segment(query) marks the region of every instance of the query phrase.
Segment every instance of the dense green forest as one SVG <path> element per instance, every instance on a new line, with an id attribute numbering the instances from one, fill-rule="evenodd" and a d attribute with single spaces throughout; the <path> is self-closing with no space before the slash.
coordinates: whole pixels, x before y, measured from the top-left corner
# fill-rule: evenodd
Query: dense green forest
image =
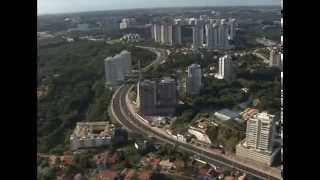
<path id="1" fill-rule="evenodd" d="M 75 126 L 76 122 L 83 121 L 104 121 L 109 119 L 107 112 L 107 108 L 112 95 L 111 91 L 104 88 L 104 59 L 109 56 L 112 56 L 124 49 L 129 50 L 132 54 L 132 65 L 137 64 L 138 58 L 141 59 L 142 66 L 148 64 L 155 58 L 155 54 L 144 49 L 133 47 L 129 47 L 119 44 L 109 45 L 103 42 L 81 41 L 77 41 L 73 43 L 66 43 L 56 46 L 49 46 L 38 48 L 38 87 L 47 87 L 48 91 L 46 95 L 38 100 L 37 128 L 38 151 L 41 152 L 61 153 L 67 147 L 69 136 Z"/>

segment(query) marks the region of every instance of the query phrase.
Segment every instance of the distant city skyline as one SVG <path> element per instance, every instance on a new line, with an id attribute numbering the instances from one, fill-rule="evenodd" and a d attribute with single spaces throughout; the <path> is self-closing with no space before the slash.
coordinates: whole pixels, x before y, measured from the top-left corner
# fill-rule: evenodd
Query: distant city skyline
<path id="1" fill-rule="evenodd" d="M 67 0 L 69 1 L 61 0 L 54 0 L 56 1 L 48 0 L 38 0 L 38 15 L 45 14 L 67 13 L 80 12 L 92 11 L 107 10 L 130 9 L 141 8 L 147 8 L 176 7 L 199 6 L 233 6 L 268 5 L 281 5 L 281 2 L 278 0 L 245 0 L 247 1 L 239 0 L 173 0 L 175 1 L 169 0 L 109 0 Z"/>

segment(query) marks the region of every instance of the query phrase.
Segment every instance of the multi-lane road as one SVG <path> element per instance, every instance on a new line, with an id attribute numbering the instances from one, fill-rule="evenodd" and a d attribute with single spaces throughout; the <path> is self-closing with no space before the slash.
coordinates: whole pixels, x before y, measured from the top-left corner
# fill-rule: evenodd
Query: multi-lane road
<path id="1" fill-rule="evenodd" d="M 262 170 L 258 170 L 257 168 L 249 167 L 244 164 L 221 155 L 214 153 L 208 151 L 201 147 L 195 146 L 194 145 L 182 142 L 162 133 L 161 133 L 142 121 L 136 114 L 132 113 L 127 103 L 128 102 L 126 97 L 131 87 L 130 85 L 124 85 L 119 88 L 114 94 L 111 104 L 111 109 L 112 117 L 126 128 L 132 132 L 139 133 L 146 137 L 150 136 L 150 135 L 159 140 L 167 143 L 175 145 L 179 148 L 198 156 L 203 160 L 221 167 L 227 167 L 232 169 L 236 169 L 261 179 L 267 179 L 276 180 L 281 179 L 280 175 L 278 176 Z"/>
<path id="2" fill-rule="evenodd" d="M 131 105 L 128 101 L 128 94 L 133 85 L 123 85 L 118 88 L 113 95 L 111 102 L 110 109 L 111 117 L 125 128 L 134 133 L 140 134 L 143 136 L 147 137 L 151 136 L 163 142 L 174 145 L 181 149 L 193 154 L 197 155 L 200 159 L 212 164 L 214 164 L 223 168 L 236 169 L 261 179 L 280 180 L 282 175 L 276 175 L 273 173 L 247 165 L 243 163 L 233 159 L 227 157 L 220 154 L 215 153 L 204 148 L 180 141 L 164 133 L 159 131 L 155 128 L 151 127 L 149 124 L 144 122 L 142 117 L 138 116 L 132 109 Z M 162 62 L 160 61 L 165 61 L 166 55 L 165 50 L 161 50 L 147 47 L 141 47 L 149 50 L 155 52 L 157 55 L 157 59 L 143 69 L 144 72 L 154 65 Z"/>

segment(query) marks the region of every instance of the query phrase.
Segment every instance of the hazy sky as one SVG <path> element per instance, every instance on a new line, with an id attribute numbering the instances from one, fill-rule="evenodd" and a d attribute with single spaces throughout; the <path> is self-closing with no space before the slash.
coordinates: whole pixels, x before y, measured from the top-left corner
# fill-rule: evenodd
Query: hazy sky
<path id="1" fill-rule="evenodd" d="M 189 6 L 213 6 L 218 5 L 216 6 L 243 5 L 280 5 L 280 0 L 38 0 L 38 14 L 57 13 L 73 12 L 86 11 L 103 10 L 124 9 L 138 8 L 161 7 L 166 7 Z"/>

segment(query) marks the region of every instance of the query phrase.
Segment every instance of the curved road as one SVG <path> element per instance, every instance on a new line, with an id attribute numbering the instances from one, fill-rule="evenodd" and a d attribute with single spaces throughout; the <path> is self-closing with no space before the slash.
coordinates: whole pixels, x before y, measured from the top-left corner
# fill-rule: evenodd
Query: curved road
<path id="1" fill-rule="evenodd" d="M 179 141 L 163 133 L 161 133 L 142 121 L 136 114 L 133 114 L 127 104 L 127 99 L 126 97 L 132 86 L 128 85 L 124 85 L 119 88 L 114 94 L 111 104 L 111 109 L 112 117 L 126 128 L 135 133 L 139 133 L 147 137 L 147 136 L 151 135 L 157 139 L 176 146 L 184 150 L 197 155 L 203 160 L 216 165 L 223 167 L 228 167 L 233 169 L 237 169 L 248 174 L 250 174 L 261 179 L 266 179 L 277 180 L 281 179 L 280 174 L 278 178 L 271 175 L 267 172 L 250 167 L 238 162 L 220 155 L 207 151 L 197 146 Z"/>
<path id="2" fill-rule="evenodd" d="M 119 123 L 125 128 L 133 133 L 141 134 L 146 137 L 151 135 L 157 139 L 164 142 L 177 146 L 179 148 L 196 155 L 201 159 L 209 163 L 215 164 L 221 167 L 225 167 L 233 169 L 237 169 L 241 171 L 254 176 L 262 179 L 279 180 L 281 179 L 280 174 L 276 177 L 267 172 L 255 168 L 249 167 L 244 164 L 221 155 L 207 151 L 197 146 L 179 141 L 166 134 L 160 132 L 148 125 L 147 123 L 143 122 L 143 118 L 134 113 L 133 112 L 128 102 L 128 93 L 133 86 L 134 85 L 123 85 L 117 89 L 113 95 L 110 106 L 111 117 Z M 165 60 L 166 56 L 166 52 L 165 51 L 149 47 L 139 47 L 144 48 L 154 52 L 157 56 L 156 60 L 147 66 L 143 68 L 143 71 L 147 71 L 152 66 L 160 63 Z"/>

